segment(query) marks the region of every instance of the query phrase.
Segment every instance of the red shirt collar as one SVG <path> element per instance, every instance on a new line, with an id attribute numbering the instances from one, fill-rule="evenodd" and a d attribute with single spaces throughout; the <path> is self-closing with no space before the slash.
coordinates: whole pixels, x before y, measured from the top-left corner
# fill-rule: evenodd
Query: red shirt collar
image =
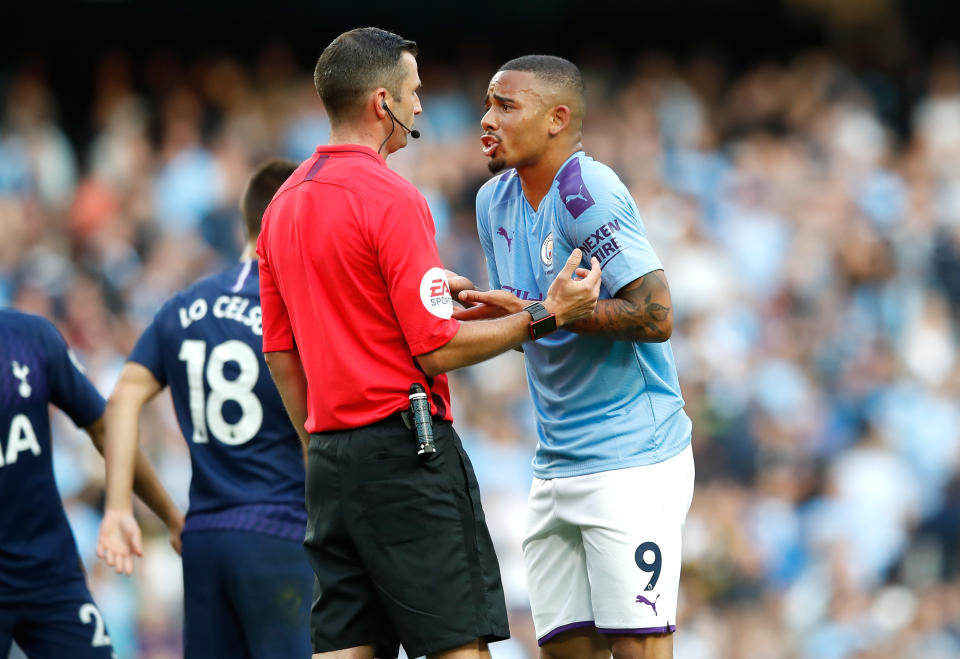
<path id="1" fill-rule="evenodd" d="M 353 153 L 358 154 L 375 159 L 378 162 L 385 165 L 385 158 L 370 147 L 356 144 L 341 144 L 337 145 L 319 145 L 314 153 L 335 154 L 343 153 L 344 154 Z"/>

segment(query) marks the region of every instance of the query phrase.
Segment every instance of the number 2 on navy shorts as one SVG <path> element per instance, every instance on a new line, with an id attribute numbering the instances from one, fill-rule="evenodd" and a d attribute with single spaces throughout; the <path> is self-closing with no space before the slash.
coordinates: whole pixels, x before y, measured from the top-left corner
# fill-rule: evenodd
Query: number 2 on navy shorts
<path id="1" fill-rule="evenodd" d="M 12 638 L 30 659 L 116 659 L 111 640 L 101 613 L 84 586 L 75 589 L 84 591 L 85 598 L 70 597 L 61 601 L 27 602 L 0 606 L 0 648 Z"/>

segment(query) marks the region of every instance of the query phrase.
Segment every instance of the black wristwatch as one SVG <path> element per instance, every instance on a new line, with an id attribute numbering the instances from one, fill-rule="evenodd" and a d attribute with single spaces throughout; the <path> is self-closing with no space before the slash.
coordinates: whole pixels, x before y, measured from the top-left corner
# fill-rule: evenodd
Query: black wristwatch
<path id="1" fill-rule="evenodd" d="M 534 302 L 524 308 L 532 317 L 528 330 L 532 340 L 536 340 L 553 332 L 557 329 L 556 315 L 552 313 L 549 313 L 542 303 L 538 302 Z"/>

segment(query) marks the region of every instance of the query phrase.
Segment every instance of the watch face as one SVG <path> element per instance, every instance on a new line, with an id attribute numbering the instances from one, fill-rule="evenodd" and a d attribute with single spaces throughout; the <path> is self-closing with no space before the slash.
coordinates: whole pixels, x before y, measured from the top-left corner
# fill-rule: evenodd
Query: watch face
<path id="1" fill-rule="evenodd" d="M 557 329 L 556 317 L 552 314 L 547 317 L 530 323 L 530 331 L 531 337 L 535 340 L 547 335 L 551 333 Z"/>

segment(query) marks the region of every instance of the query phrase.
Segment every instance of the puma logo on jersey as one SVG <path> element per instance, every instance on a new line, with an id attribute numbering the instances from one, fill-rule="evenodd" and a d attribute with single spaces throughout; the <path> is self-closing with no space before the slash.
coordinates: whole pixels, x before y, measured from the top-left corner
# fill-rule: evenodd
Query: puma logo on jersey
<path id="1" fill-rule="evenodd" d="M 563 202 L 567 205 L 574 199 L 581 199 L 585 202 L 589 204 L 592 200 L 587 199 L 583 194 L 583 184 L 581 183 L 578 189 L 576 194 L 566 195 Z"/>
<path id="2" fill-rule="evenodd" d="M 656 604 L 661 594 L 658 594 L 656 598 L 652 602 L 642 595 L 638 595 L 636 599 L 636 603 L 642 603 L 647 605 L 651 607 L 655 615 L 657 615 Z"/>
<path id="3" fill-rule="evenodd" d="M 507 242 L 508 252 L 511 251 L 511 246 L 512 240 L 509 236 L 505 228 L 501 227 L 497 229 L 496 234 L 502 236 Z"/>
<path id="4" fill-rule="evenodd" d="M 596 204 L 584 182 L 579 159 L 574 158 L 560 171 L 557 177 L 558 185 L 558 194 L 568 212 L 577 220 L 586 210 Z"/>
<path id="5" fill-rule="evenodd" d="M 20 380 L 20 384 L 18 388 L 18 393 L 24 398 L 28 398 L 32 392 L 32 388 L 27 379 L 30 369 L 28 366 L 19 364 L 20 363 L 15 360 L 11 362 L 13 374 L 16 379 Z"/>

